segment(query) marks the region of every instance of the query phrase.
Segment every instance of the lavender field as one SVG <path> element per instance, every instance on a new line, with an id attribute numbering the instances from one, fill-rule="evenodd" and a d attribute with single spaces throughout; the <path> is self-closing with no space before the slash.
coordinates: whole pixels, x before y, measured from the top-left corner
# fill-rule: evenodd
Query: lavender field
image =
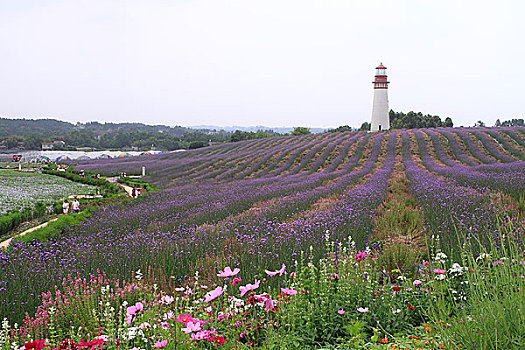
<path id="1" fill-rule="evenodd" d="M 393 240 L 387 232 L 379 233 L 378 215 L 392 194 L 391 181 L 397 177 L 407 179 L 408 196 L 423 219 L 423 237 L 402 236 L 403 243 L 419 246 L 425 259 L 436 247 L 449 256 L 458 256 L 463 249 L 477 249 L 500 235 L 500 222 L 511 222 L 517 235 L 522 234 L 525 185 L 525 128 L 439 128 L 379 133 L 352 132 L 314 134 L 302 136 L 284 136 L 219 145 L 186 152 L 89 161 L 78 165 L 78 169 L 109 175 L 121 173 L 140 174 L 143 165 L 148 170 L 145 179 L 163 188 L 134 200 L 104 207 L 80 224 L 67 228 L 63 234 L 49 241 L 28 243 L 14 240 L 6 251 L 0 251 L 0 315 L 19 323 L 27 314 L 32 315 L 42 302 L 42 292 L 64 288 L 63 280 L 72 274 L 87 277 L 103 272 L 111 279 L 128 280 L 136 270 L 147 271 L 151 278 L 166 286 L 184 285 L 198 270 L 204 283 L 213 283 L 216 271 L 226 266 L 241 268 L 240 278 L 247 280 L 284 265 L 294 267 L 303 251 L 317 261 L 326 255 L 325 239 L 346 245 L 352 239 L 360 250 L 368 248 L 379 252 Z"/>

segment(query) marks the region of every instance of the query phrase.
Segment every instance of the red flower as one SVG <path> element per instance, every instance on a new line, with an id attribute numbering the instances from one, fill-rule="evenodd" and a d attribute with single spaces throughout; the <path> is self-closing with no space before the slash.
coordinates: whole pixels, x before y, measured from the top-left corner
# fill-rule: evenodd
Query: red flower
<path id="1" fill-rule="evenodd" d="M 45 345 L 43 344 L 47 341 L 45 339 L 43 340 L 35 340 L 31 342 L 26 342 L 24 345 L 25 350 L 40 350 L 46 347 L 50 345 Z"/>
<path id="2" fill-rule="evenodd" d="M 87 342 L 82 339 L 81 339 L 78 344 L 77 344 L 79 348 L 84 349 L 94 349 L 100 345 L 104 344 L 104 340 L 100 339 L 96 339 L 88 341 Z"/>
<path id="3" fill-rule="evenodd" d="M 223 345 L 225 342 L 225 338 L 223 336 L 217 335 L 210 338 L 209 341 L 215 344 L 216 345 Z"/>
<path id="4" fill-rule="evenodd" d="M 416 308 L 410 304 L 408 304 L 408 307 L 413 310 Z"/>
<path id="5" fill-rule="evenodd" d="M 395 291 L 399 291 L 401 288 L 398 286 L 394 286 L 391 288 Z"/>

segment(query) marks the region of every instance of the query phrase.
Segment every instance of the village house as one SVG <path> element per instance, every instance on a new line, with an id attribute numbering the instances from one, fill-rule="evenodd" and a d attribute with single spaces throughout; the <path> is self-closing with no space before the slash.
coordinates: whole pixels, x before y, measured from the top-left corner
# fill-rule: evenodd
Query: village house
<path id="1" fill-rule="evenodd" d="M 57 148 L 61 148 L 65 146 L 65 142 L 63 141 L 53 141 L 51 142 L 43 142 L 41 145 L 43 151 L 48 150 L 52 150 Z"/>

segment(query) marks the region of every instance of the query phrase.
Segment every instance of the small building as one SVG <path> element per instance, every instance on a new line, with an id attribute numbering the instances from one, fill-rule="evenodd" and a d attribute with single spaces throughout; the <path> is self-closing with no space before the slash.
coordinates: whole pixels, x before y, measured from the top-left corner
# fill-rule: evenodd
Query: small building
<path id="1" fill-rule="evenodd" d="M 63 141 L 53 141 L 51 142 L 43 142 L 41 145 L 43 151 L 47 150 L 51 150 L 59 148 L 63 148 L 65 146 L 65 142 Z"/>

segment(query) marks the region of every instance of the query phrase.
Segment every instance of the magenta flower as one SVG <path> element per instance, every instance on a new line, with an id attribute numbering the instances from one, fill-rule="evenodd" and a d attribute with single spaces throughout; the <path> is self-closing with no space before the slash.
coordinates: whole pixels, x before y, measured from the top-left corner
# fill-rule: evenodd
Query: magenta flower
<path id="1" fill-rule="evenodd" d="M 446 270 L 442 269 L 435 269 L 432 271 L 436 274 L 445 274 L 446 272 Z"/>
<path id="2" fill-rule="evenodd" d="M 284 294 L 291 295 L 296 295 L 297 293 L 297 291 L 293 289 L 289 288 L 281 288 L 281 290 Z"/>
<path id="3" fill-rule="evenodd" d="M 256 279 L 254 284 L 248 284 L 245 286 L 240 286 L 239 289 L 241 292 L 240 297 L 244 296 L 248 291 L 257 289 L 259 286 L 260 282 L 261 281 Z"/>
<path id="4" fill-rule="evenodd" d="M 362 261 L 366 256 L 366 252 L 363 252 L 361 251 L 356 254 L 356 261 Z"/>
<path id="5" fill-rule="evenodd" d="M 281 269 L 274 271 L 265 270 L 266 274 L 268 274 L 270 276 L 274 276 L 278 274 L 281 276 L 285 271 L 286 267 L 283 263 Z"/>
<path id="6" fill-rule="evenodd" d="M 204 301 L 208 303 L 209 302 L 215 299 L 224 293 L 224 288 L 219 286 L 215 289 L 207 293 Z"/>
<path id="7" fill-rule="evenodd" d="M 195 320 L 190 315 L 186 313 L 186 314 L 178 316 L 180 317 L 175 318 L 175 320 L 182 324 L 187 325 L 187 323 Z"/>
<path id="8" fill-rule="evenodd" d="M 238 283 L 242 281 L 242 279 L 238 278 L 233 278 L 232 283 L 233 287 L 234 286 Z"/>
<path id="9" fill-rule="evenodd" d="M 340 315 L 344 315 L 346 311 L 342 309 L 341 309 L 336 312 Z"/>
<path id="10" fill-rule="evenodd" d="M 162 340 L 164 341 L 158 341 L 154 343 L 153 347 L 156 348 L 164 348 L 167 344 L 168 341 L 166 340 Z"/>
<path id="11" fill-rule="evenodd" d="M 233 272 L 229 266 L 228 266 L 224 268 L 224 271 L 219 271 L 219 274 L 216 275 L 219 277 L 232 277 L 236 275 L 240 272 L 240 269 L 238 268 L 234 268 Z"/>

